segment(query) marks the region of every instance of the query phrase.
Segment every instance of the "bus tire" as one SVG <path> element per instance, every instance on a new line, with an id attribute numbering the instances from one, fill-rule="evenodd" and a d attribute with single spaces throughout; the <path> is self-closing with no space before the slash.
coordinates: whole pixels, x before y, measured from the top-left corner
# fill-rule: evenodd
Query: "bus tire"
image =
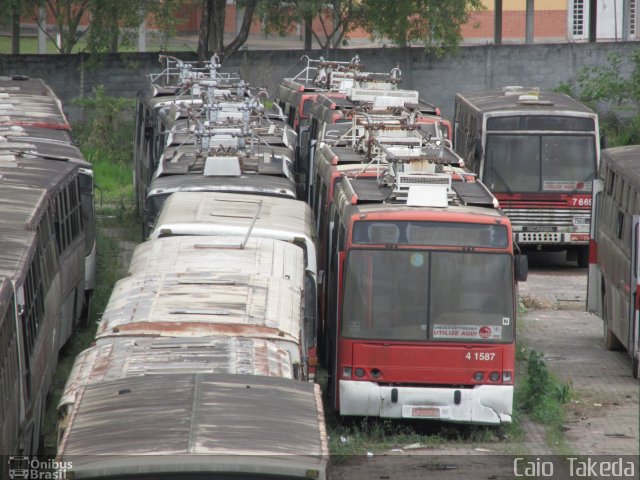
<path id="1" fill-rule="evenodd" d="M 622 350 L 622 344 L 608 326 L 607 322 L 605 320 L 604 325 L 604 345 L 607 350 L 613 351 L 617 351 Z"/>
<path id="2" fill-rule="evenodd" d="M 589 263 L 589 247 L 587 246 L 582 246 L 577 248 L 577 264 L 579 268 L 584 268 L 588 267 Z"/>

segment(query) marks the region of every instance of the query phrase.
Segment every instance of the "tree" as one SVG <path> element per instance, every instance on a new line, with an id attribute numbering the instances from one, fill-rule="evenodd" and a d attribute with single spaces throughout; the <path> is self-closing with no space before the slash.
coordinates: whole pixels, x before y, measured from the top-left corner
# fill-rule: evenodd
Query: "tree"
<path id="1" fill-rule="evenodd" d="M 461 33 L 461 26 L 469 20 L 469 12 L 473 10 L 481 10 L 485 8 L 480 0 L 405 0 L 399 1 L 377 0 L 362 0 L 364 9 L 363 16 L 363 27 L 380 37 L 387 38 L 396 45 L 403 47 L 415 42 L 421 42 L 430 50 L 440 54 L 457 48 L 462 38 Z"/>
<path id="2" fill-rule="evenodd" d="M 48 14 L 55 19 L 57 35 L 59 35 L 59 41 L 46 29 L 46 25 L 43 25 L 37 13 L 34 18 L 37 25 L 52 41 L 58 49 L 60 53 L 70 53 L 80 38 L 83 36 L 84 32 L 79 29 L 80 22 L 83 16 L 88 13 L 89 0 L 44 0 L 44 5 Z M 32 7 L 35 13 L 43 2 L 39 0 L 27 0 Z"/>
<path id="3" fill-rule="evenodd" d="M 172 32 L 175 25 L 175 11 L 181 0 L 108 0 L 23 0 L 33 13 L 44 3 L 48 16 L 55 19 L 56 33 L 50 33 L 36 14 L 35 23 L 53 42 L 61 53 L 70 53 L 83 36 L 87 34 L 87 50 L 93 53 L 107 51 L 116 52 L 119 46 L 131 44 L 133 32 L 147 15 L 152 15 L 159 28 L 166 34 Z M 90 20 L 87 27 L 83 30 L 80 23 L 84 17 Z M 59 34 L 59 43 L 54 36 Z"/>
<path id="4" fill-rule="evenodd" d="M 579 70 L 576 78 L 580 93 L 579 99 L 599 111 L 602 126 L 606 132 L 606 136 L 611 146 L 618 145 L 640 144 L 640 48 L 636 48 L 630 52 L 629 59 L 634 67 L 628 76 L 622 75 L 622 58 L 615 54 L 608 56 L 609 64 L 591 67 L 584 67 Z M 572 95 L 571 89 L 567 84 L 564 84 L 558 89 Z M 605 111 L 602 107 L 603 102 L 610 107 Z"/>
<path id="5" fill-rule="evenodd" d="M 321 49 L 327 51 L 340 47 L 347 36 L 362 19 L 363 11 L 363 2 L 359 0 L 297 0 L 285 3 L 277 0 L 266 0 L 261 3 L 259 13 L 266 32 L 274 32 L 283 35 L 290 30 L 292 23 L 297 22 L 304 25 L 306 35 L 305 44 L 305 49 L 311 49 L 311 38 L 315 39 Z M 313 19 L 317 19 L 322 31 L 318 34 L 312 27 Z"/>
<path id="6" fill-rule="evenodd" d="M 89 52 L 117 52 L 119 46 L 129 47 L 135 45 L 137 33 L 137 29 L 147 17 L 151 17 L 154 23 L 165 38 L 174 34 L 176 25 L 176 11 L 180 4 L 180 0 L 127 0 L 107 1 L 93 0 L 90 7 L 91 21 L 87 43 Z"/>
<path id="7" fill-rule="evenodd" d="M 238 0 L 237 5 L 238 8 L 244 8 L 242 24 L 238 33 L 231 43 L 226 46 L 224 44 L 224 29 L 226 13 L 226 0 L 203 0 L 203 13 L 200 28 L 200 32 L 198 46 L 198 59 L 204 60 L 214 53 L 218 54 L 220 58 L 227 58 L 237 51 L 247 40 L 250 30 L 251 25 L 258 2 L 258 0 Z"/>
<path id="8" fill-rule="evenodd" d="M 20 16 L 23 9 L 22 0 L 0 0 L 0 12 L 7 12 L 0 20 L 0 25 L 4 26 L 10 23 L 12 32 L 11 36 L 12 40 L 11 45 L 11 50 L 12 54 L 19 54 L 20 26 Z"/>

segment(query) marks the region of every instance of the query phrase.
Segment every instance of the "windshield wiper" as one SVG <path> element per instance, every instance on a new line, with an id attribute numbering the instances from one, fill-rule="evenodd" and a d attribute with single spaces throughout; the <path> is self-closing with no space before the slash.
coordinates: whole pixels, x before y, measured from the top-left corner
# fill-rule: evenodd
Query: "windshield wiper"
<path id="1" fill-rule="evenodd" d="M 580 182 L 576 182 L 576 188 L 575 188 L 568 194 L 571 195 L 575 194 L 578 190 L 577 184 L 582 183 L 584 184 L 585 183 L 591 180 L 592 181 L 594 177 L 594 172 L 592 172 Z"/>

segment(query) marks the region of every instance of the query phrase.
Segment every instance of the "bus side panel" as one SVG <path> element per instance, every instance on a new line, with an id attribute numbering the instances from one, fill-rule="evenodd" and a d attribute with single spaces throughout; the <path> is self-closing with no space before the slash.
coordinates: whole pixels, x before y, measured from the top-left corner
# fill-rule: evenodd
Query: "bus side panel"
<path id="1" fill-rule="evenodd" d="M 595 180 L 593 184 L 593 197 L 591 213 L 590 242 L 589 246 L 590 250 L 588 272 L 587 297 L 586 310 L 597 315 L 602 318 L 601 285 L 601 280 L 602 276 L 598 262 L 598 257 L 597 232 L 600 226 L 598 222 L 598 216 L 601 208 L 603 184 L 602 180 Z"/>
<path id="2" fill-rule="evenodd" d="M 631 277 L 630 281 L 631 289 L 631 297 L 629 315 L 629 335 L 627 345 L 628 352 L 632 358 L 633 366 L 633 374 L 635 378 L 640 378 L 639 366 L 640 354 L 639 331 L 640 333 L 640 215 L 635 215 L 632 217 L 631 254 Z"/>

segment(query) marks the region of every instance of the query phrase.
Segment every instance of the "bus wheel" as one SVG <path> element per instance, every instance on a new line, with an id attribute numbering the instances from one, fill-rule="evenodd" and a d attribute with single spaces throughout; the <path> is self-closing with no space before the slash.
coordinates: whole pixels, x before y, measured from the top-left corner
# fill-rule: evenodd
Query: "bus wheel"
<path id="1" fill-rule="evenodd" d="M 579 268 L 584 268 L 588 267 L 589 263 L 589 247 L 587 246 L 582 246 L 577 248 L 577 264 Z"/>
<path id="2" fill-rule="evenodd" d="M 607 350 L 613 351 L 622 350 L 622 344 L 608 326 L 608 323 L 605 321 L 603 321 L 604 327 L 604 345 Z"/>

